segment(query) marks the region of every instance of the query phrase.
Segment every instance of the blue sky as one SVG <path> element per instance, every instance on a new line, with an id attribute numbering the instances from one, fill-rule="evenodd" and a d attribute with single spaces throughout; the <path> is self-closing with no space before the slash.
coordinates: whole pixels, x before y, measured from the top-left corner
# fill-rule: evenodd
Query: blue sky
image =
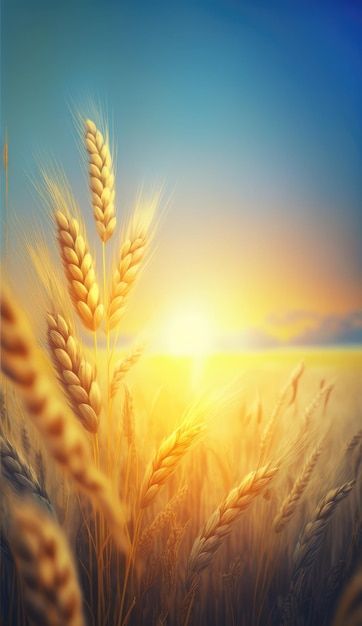
<path id="1" fill-rule="evenodd" d="M 239 327 L 261 326 L 271 315 L 304 309 L 321 316 L 351 316 L 362 307 L 362 255 L 360 243 L 362 220 L 362 8 L 358 2 L 235 2 L 192 2 L 84 1 L 3 0 L 2 89 L 2 124 L 7 130 L 10 147 L 10 200 L 15 212 L 30 223 L 38 211 L 37 199 L 29 188 L 29 180 L 37 175 L 37 161 L 50 157 L 62 163 L 82 204 L 88 203 L 71 111 L 75 108 L 86 112 L 89 100 L 99 102 L 108 112 L 117 138 L 119 207 L 130 205 L 139 184 L 164 183 L 169 204 L 152 270 L 145 276 L 152 282 L 152 273 L 157 275 L 159 307 L 168 308 L 168 285 L 178 284 L 183 297 L 202 297 L 210 307 L 219 299 L 241 312 L 227 321 L 236 333 Z M 151 300 L 146 290 L 135 297 L 137 303 Z"/>

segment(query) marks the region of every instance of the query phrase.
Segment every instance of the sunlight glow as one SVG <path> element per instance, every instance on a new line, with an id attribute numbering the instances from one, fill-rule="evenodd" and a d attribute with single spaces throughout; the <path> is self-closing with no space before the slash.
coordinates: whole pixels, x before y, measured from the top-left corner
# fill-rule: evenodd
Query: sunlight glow
<path id="1" fill-rule="evenodd" d="M 162 342 L 165 352 L 175 355 L 196 356 L 204 356 L 216 351 L 217 344 L 216 325 L 211 315 L 205 310 L 194 308 L 180 311 L 170 316 L 163 330 Z"/>

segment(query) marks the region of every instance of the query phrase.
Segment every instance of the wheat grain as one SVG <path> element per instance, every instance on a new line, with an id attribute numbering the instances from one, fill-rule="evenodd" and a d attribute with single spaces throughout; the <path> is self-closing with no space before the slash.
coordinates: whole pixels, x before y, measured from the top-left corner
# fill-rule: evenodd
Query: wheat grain
<path id="1" fill-rule="evenodd" d="M 76 337 L 69 323 L 61 314 L 47 314 L 48 336 L 48 344 L 57 374 L 72 409 L 83 425 L 90 432 L 95 433 L 98 429 L 101 406 L 101 399 L 99 387 L 96 380 L 94 368 L 83 356 L 80 344 Z"/>
<path id="2" fill-rule="evenodd" d="M 77 219 L 67 215 L 63 211 L 58 209 L 55 213 L 55 217 L 59 247 L 66 276 L 68 283 L 68 289 L 76 311 L 87 329 L 94 331 L 98 328 L 103 317 L 103 306 L 100 302 L 99 293 L 99 288 L 96 280 L 93 260 L 88 248 L 84 235 L 82 234 L 80 225 Z"/>
<path id="3" fill-rule="evenodd" d="M 147 469 L 141 489 L 140 502 L 141 509 L 147 507 L 153 500 L 163 485 L 169 478 L 176 469 L 179 463 L 202 432 L 203 426 L 200 422 L 185 420 L 173 433 L 162 442 L 153 460 Z"/>
<path id="4" fill-rule="evenodd" d="M 143 352 L 143 346 L 136 346 L 124 359 L 117 362 L 114 368 L 111 384 L 111 388 L 110 395 L 112 399 L 115 396 L 119 388 L 122 381 L 130 369 L 137 363 L 141 356 Z"/>
<path id="5" fill-rule="evenodd" d="M 305 527 L 301 535 L 294 553 L 294 571 L 293 578 L 295 582 L 300 574 L 310 568 L 321 546 L 322 540 L 327 526 L 338 505 L 351 491 L 356 481 L 348 481 L 338 488 L 330 490 L 317 506 L 312 519 Z"/>
<path id="6" fill-rule="evenodd" d="M 298 478 L 294 484 L 292 489 L 282 504 L 279 512 L 275 518 L 273 524 L 274 530 L 280 533 L 289 522 L 293 516 L 296 510 L 298 502 L 302 496 L 310 480 L 314 468 L 321 453 L 322 448 L 320 444 L 313 452 L 307 461 Z"/>
<path id="7" fill-rule="evenodd" d="M 225 538 L 230 532 L 234 523 L 238 519 L 242 512 L 248 508 L 255 497 L 259 495 L 270 482 L 273 477 L 277 472 L 277 468 L 272 468 L 266 466 L 249 473 L 239 485 L 239 486 L 231 490 L 226 498 L 210 517 L 200 534 L 193 543 L 187 566 L 186 584 L 186 588 L 190 590 L 198 586 L 199 577 L 201 573 L 211 562 L 216 552 L 222 544 Z"/>
<path id="8" fill-rule="evenodd" d="M 124 549 L 124 509 L 119 500 L 115 495 L 107 478 L 91 462 L 89 449 L 85 436 L 76 420 L 59 403 L 41 364 L 41 356 L 36 349 L 36 345 L 27 320 L 9 292 L 6 290 L 1 293 L 1 326 L 2 370 L 17 387 L 22 396 L 32 421 L 43 437 L 52 455 L 72 479 L 77 488 L 85 493 L 92 501 L 94 505 L 105 517 L 120 547 Z"/>
<path id="9" fill-rule="evenodd" d="M 105 242 L 110 238 L 114 231 L 116 225 L 115 206 L 115 180 L 111 155 L 108 138 L 105 138 L 92 120 L 88 119 L 85 122 L 85 142 L 89 160 L 89 172 L 91 193 L 94 216 L 98 233 L 102 241 Z"/>
<path id="10" fill-rule="evenodd" d="M 26 614 L 34 626 L 81 626 L 85 624 L 83 616 L 81 593 L 74 564 L 65 538 L 54 520 L 45 515 L 37 508 L 28 503 L 20 505 L 13 506 L 11 511 L 14 527 L 11 537 L 11 545 L 19 573 L 24 585 Z"/>

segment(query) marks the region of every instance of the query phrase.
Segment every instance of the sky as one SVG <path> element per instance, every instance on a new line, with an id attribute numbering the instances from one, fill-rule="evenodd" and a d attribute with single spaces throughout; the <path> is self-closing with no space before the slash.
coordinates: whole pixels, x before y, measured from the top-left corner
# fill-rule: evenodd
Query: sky
<path id="1" fill-rule="evenodd" d="M 207 321 L 221 350 L 280 345 L 362 344 L 362 42 L 362 7 L 358 1 L 312 2 L 211 0 L 207 1 L 70 0 L 2 0 L 2 130 L 6 128 L 9 144 L 9 210 L 26 231 L 45 219 L 33 183 L 39 174 L 39 163 L 60 163 L 85 214 L 91 244 L 97 246 L 84 169 L 74 122 L 75 111 L 88 116 L 94 101 L 108 115 L 117 157 L 117 213 L 121 219 L 130 210 L 141 185 L 146 192 L 162 184 L 164 210 L 155 240 L 156 248 L 134 294 L 123 327 L 124 334 L 135 334 L 144 329 L 161 337 L 163 327 L 174 333 L 187 318 Z"/>

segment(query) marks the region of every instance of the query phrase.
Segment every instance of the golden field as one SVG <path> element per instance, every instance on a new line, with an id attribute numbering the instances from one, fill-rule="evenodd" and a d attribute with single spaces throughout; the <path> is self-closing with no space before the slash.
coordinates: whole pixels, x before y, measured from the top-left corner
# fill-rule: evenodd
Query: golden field
<path id="1" fill-rule="evenodd" d="M 211 356 L 200 358 L 145 354 L 124 379 L 129 393 L 126 406 L 122 389 L 113 408 L 113 447 L 119 435 L 118 459 L 111 468 L 101 460 L 117 485 L 121 497 L 127 501 L 133 510 L 129 524 L 131 531 L 136 518 L 137 498 L 148 462 L 154 457 L 163 439 L 174 432 L 189 409 L 202 416 L 204 427 L 202 434 L 177 464 L 177 468 L 143 514 L 139 540 L 142 557 L 127 588 L 124 611 L 130 624 L 190 623 L 195 624 L 330 624 L 341 592 L 358 559 L 361 548 L 361 477 L 346 502 L 341 504 L 326 529 L 314 563 L 309 570 L 297 615 L 286 616 L 282 604 L 287 602 L 293 570 L 293 554 L 304 525 L 312 519 L 317 504 L 330 490 L 353 478 L 359 446 L 346 460 L 346 446 L 360 428 L 361 402 L 359 386 L 362 368 L 362 352 L 354 349 L 292 350 Z M 30 465 L 39 464 L 39 449 L 43 459 L 44 486 L 73 548 L 84 594 L 88 623 L 116 624 L 124 575 L 123 559 L 106 552 L 101 561 L 107 584 L 96 576 L 93 581 L 84 573 L 99 567 L 99 555 L 88 553 L 83 544 L 87 533 L 79 506 L 31 427 L 19 423 L 19 417 L 11 423 L 9 436 Z M 187 598 L 185 579 L 191 547 L 206 521 L 227 495 L 247 474 L 258 467 L 261 443 L 281 391 L 295 368 L 302 361 L 305 366 L 294 403 L 279 415 L 268 451 L 267 464 L 278 462 L 280 468 L 268 487 L 235 522 L 203 574 L 189 617 L 185 617 Z M 326 435 L 322 451 L 293 517 L 280 534 L 273 529 L 273 521 L 315 446 Z M 299 448 L 296 439 L 308 408 L 318 395 L 322 380 L 333 385 L 326 407 L 323 395 L 311 414 L 311 438 Z M 9 605 L 15 623 L 22 623 L 15 598 Z M 99 364 L 105 361 L 105 355 L 98 351 Z M 8 391 L 8 406 L 12 406 L 12 394 Z M 6 589 L 17 583 L 8 579 Z M 7 568 L 7 560 L 3 558 L 2 566 Z"/>

